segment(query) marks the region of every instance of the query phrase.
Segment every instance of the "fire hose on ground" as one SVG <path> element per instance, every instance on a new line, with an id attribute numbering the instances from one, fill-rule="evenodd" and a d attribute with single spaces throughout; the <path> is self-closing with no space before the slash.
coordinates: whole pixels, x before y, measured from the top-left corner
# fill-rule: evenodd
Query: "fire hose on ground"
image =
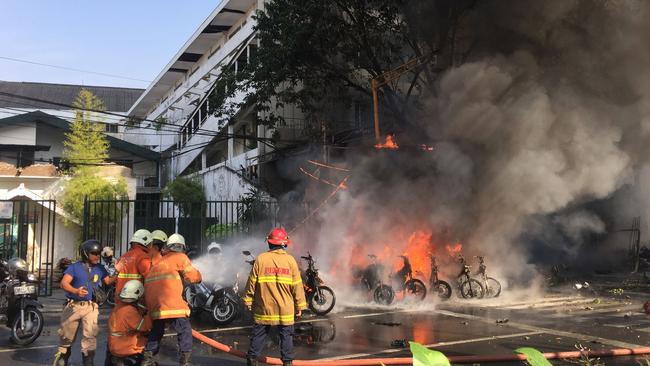
<path id="1" fill-rule="evenodd" d="M 315 365 L 334 366 L 376 366 L 381 364 L 388 365 L 412 365 L 413 361 L 412 357 L 406 357 L 402 358 L 379 358 L 336 360 L 294 360 L 293 364 L 297 366 Z M 642 347 L 638 348 L 624 348 L 594 351 L 577 351 L 551 352 L 543 353 L 544 357 L 548 359 L 566 359 L 579 358 L 584 356 L 595 357 L 632 356 L 639 355 L 650 354 L 650 347 Z M 448 356 L 450 363 L 467 363 L 521 361 L 526 359 L 525 354 L 511 354 L 480 355 L 458 356 Z M 194 338 L 214 348 L 224 352 L 238 357 L 245 358 L 246 354 L 242 352 L 208 337 L 193 329 L 192 333 Z M 282 361 L 278 358 L 266 357 L 258 359 L 263 363 L 271 365 L 282 365 Z"/>

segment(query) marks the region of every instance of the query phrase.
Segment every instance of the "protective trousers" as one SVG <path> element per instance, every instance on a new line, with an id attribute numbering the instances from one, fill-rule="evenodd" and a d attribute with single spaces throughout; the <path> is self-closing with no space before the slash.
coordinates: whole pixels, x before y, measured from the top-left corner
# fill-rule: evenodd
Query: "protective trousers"
<path id="1" fill-rule="evenodd" d="M 152 352 L 154 355 L 158 353 L 160 348 L 160 342 L 164 334 L 165 326 L 167 323 L 171 323 L 177 334 L 178 345 L 181 352 L 192 352 L 192 330 L 189 318 L 182 317 L 184 318 L 178 318 L 158 319 L 153 321 L 153 326 L 151 332 L 149 333 L 147 343 L 145 347 L 145 352 Z"/>
<path id="2" fill-rule="evenodd" d="M 255 359 L 259 357 L 264 347 L 267 335 L 272 325 L 268 325 L 254 324 L 250 339 L 250 346 L 247 355 L 247 359 Z M 274 325 L 278 328 L 279 334 L 281 359 L 284 361 L 292 361 L 294 358 L 293 345 L 294 325 Z"/>
<path id="3" fill-rule="evenodd" d="M 88 351 L 96 351 L 96 337 L 98 333 L 98 305 L 90 301 L 70 301 L 65 306 L 61 315 L 61 319 L 60 328 L 58 332 L 60 338 L 58 350 L 62 353 L 66 353 L 74 343 L 80 323 L 82 329 L 81 350 L 82 354 L 88 354 Z"/>

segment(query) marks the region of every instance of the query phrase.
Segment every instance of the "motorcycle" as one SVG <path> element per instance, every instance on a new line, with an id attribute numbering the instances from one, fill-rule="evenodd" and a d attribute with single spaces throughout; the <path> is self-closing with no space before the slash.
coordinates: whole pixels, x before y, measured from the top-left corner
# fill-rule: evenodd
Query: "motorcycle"
<path id="1" fill-rule="evenodd" d="M 109 247 L 104 247 L 101 258 L 105 262 L 104 266 L 111 277 L 115 275 L 116 271 L 115 267 L 116 261 L 113 255 L 113 250 Z M 105 292 L 107 296 L 105 301 L 97 305 L 101 306 L 107 304 L 112 307 L 115 306 L 115 282 L 109 285 L 102 283 L 102 288 Z M 107 251 L 107 248 L 111 250 Z"/>
<path id="2" fill-rule="evenodd" d="M 237 273 L 235 281 L 233 285 L 224 287 L 216 285 L 211 288 L 204 283 L 192 284 L 186 286 L 183 293 L 184 298 L 190 307 L 193 313 L 209 313 L 216 325 L 226 325 L 235 320 L 238 315 L 242 312 L 242 303 L 239 293 L 239 273 Z M 251 252 L 243 251 L 242 254 L 251 256 Z M 252 265 L 255 260 L 246 260 L 246 262 Z"/>
<path id="3" fill-rule="evenodd" d="M 395 293 L 392 287 L 384 283 L 382 279 L 385 267 L 377 262 L 377 256 L 372 254 L 368 255 L 371 260 L 371 264 L 366 267 L 360 274 L 362 287 L 368 291 L 372 291 L 374 301 L 380 304 L 389 305 L 393 302 Z"/>
<path id="4" fill-rule="evenodd" d="M 319 277 L 318 270 L 315 266 L 315 261 L 309 252 L 307 256 L 301 256 L 301 258 L 307 261 L 308 266 L 304 274 L 304 280 L 303 284 L 308 305 L 311 311 L 318 315 L 325 315 L 333 309 L 336 299 L 335 295 L 332 289 L 324 285 L 322 279 Z"/>
<path id="5" fill-rule="evenodd" d="M 404 293 L 405 299 L 407 296 L 422 301 L 426 296 L 427 292 L 426 287 L 422 281 L 413 277 L 412 267 L 407 256 L 400 255 L 403 261 L 403 267 L 392 276 L 394 282 Z"/>
<path id="6" fill-rule="evenodd" d="M 22 346 L 31 344 L 39 337 L 44 325 L 44 317 L 39 309 L 44 306 L 38 302 L 37 296 L 39 284 L 34 275 L 22 270 L 15 271 L 11 271 L 6 261 L 2 260 L 0 264 L 0 318 L 4 319 L 7 327 L 11 329 L 11 333 L 10 340 L 14 343 Z"/>

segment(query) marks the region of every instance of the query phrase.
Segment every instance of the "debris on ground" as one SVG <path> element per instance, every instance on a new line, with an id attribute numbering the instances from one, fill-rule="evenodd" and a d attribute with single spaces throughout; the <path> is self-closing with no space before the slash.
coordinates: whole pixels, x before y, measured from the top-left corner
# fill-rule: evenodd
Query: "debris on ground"
<path id="1" fill-rule="evenodd" d="M 408 343 L 406 339 L 396 339 L 391 342 L 391 347 L 396 348 L 405 348 L 409 347 Z"/>
<path id="2" fill-rule="evenodd" d="M 397 322 L 373 322 L 371 323 L 377 325 L 392 326 L 401 326 L 401 323 Z"/>
<path id="3" fill-rule="evenodd" d="M 624 289 L 622 288 L 613 288 L 615 289 L 610 289 L 609 292 L 614 295 L 619 296 L 623 295 L 624 293 Z"/>
<path id="4" fill-rule="evenodd" d="M 643 306 L 644 311 L 646 314 L 650 314 L 650 300 L 649 300 L 645 302 Z"/>
<path id="5" fill-rule="evenodd" d="M 587 310 L 594 310 L 594 308 L 590 306 L 586 306 L 582 309 Z"/>
<path id="6" fill-rule="evenodd" d="M 505 319 L 498 319 L 496 320 L 496 324 L 505 324 L 509 322 L 509 319 L 507 318 L 503 318 Z"/>
<path id="7" fill-rule="evenodd" d="M 463 325 L 467 325 L 470 323 L 467 321 L 461 321 L 461 324 Z"/>

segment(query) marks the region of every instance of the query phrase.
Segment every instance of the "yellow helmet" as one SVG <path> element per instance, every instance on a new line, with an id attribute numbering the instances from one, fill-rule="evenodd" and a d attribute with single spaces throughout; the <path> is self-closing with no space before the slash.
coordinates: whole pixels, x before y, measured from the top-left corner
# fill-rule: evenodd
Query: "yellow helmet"
<path id="1" fill-rule="evenodd" d="M 168 239 L 168 237 L 166 233 L 164 231 L 160 230 L 153 230 L 155 231 L 151 232 L 151 236 L 152 240 L 157 240 L 161 242 L 166 243 Z"/>
<path id="2" fill-rule="evenodd" d="M 135 231 L 132 236 L 130 242 L 131 243 L 135 242 L 143 246 L 147 247 L 151 244 L 152 236 L 151 232 L 145 229 L 140 229 L 136 231 Z"/>
<path id="3" fill-rule="evenodd" d="M 138 301 L 144 294 L 144 286 L 140 281 L 136 280 L 131 280 L 126 282 L 119 295 L 120 298 L 123 302 L 130 303 Z"/>

